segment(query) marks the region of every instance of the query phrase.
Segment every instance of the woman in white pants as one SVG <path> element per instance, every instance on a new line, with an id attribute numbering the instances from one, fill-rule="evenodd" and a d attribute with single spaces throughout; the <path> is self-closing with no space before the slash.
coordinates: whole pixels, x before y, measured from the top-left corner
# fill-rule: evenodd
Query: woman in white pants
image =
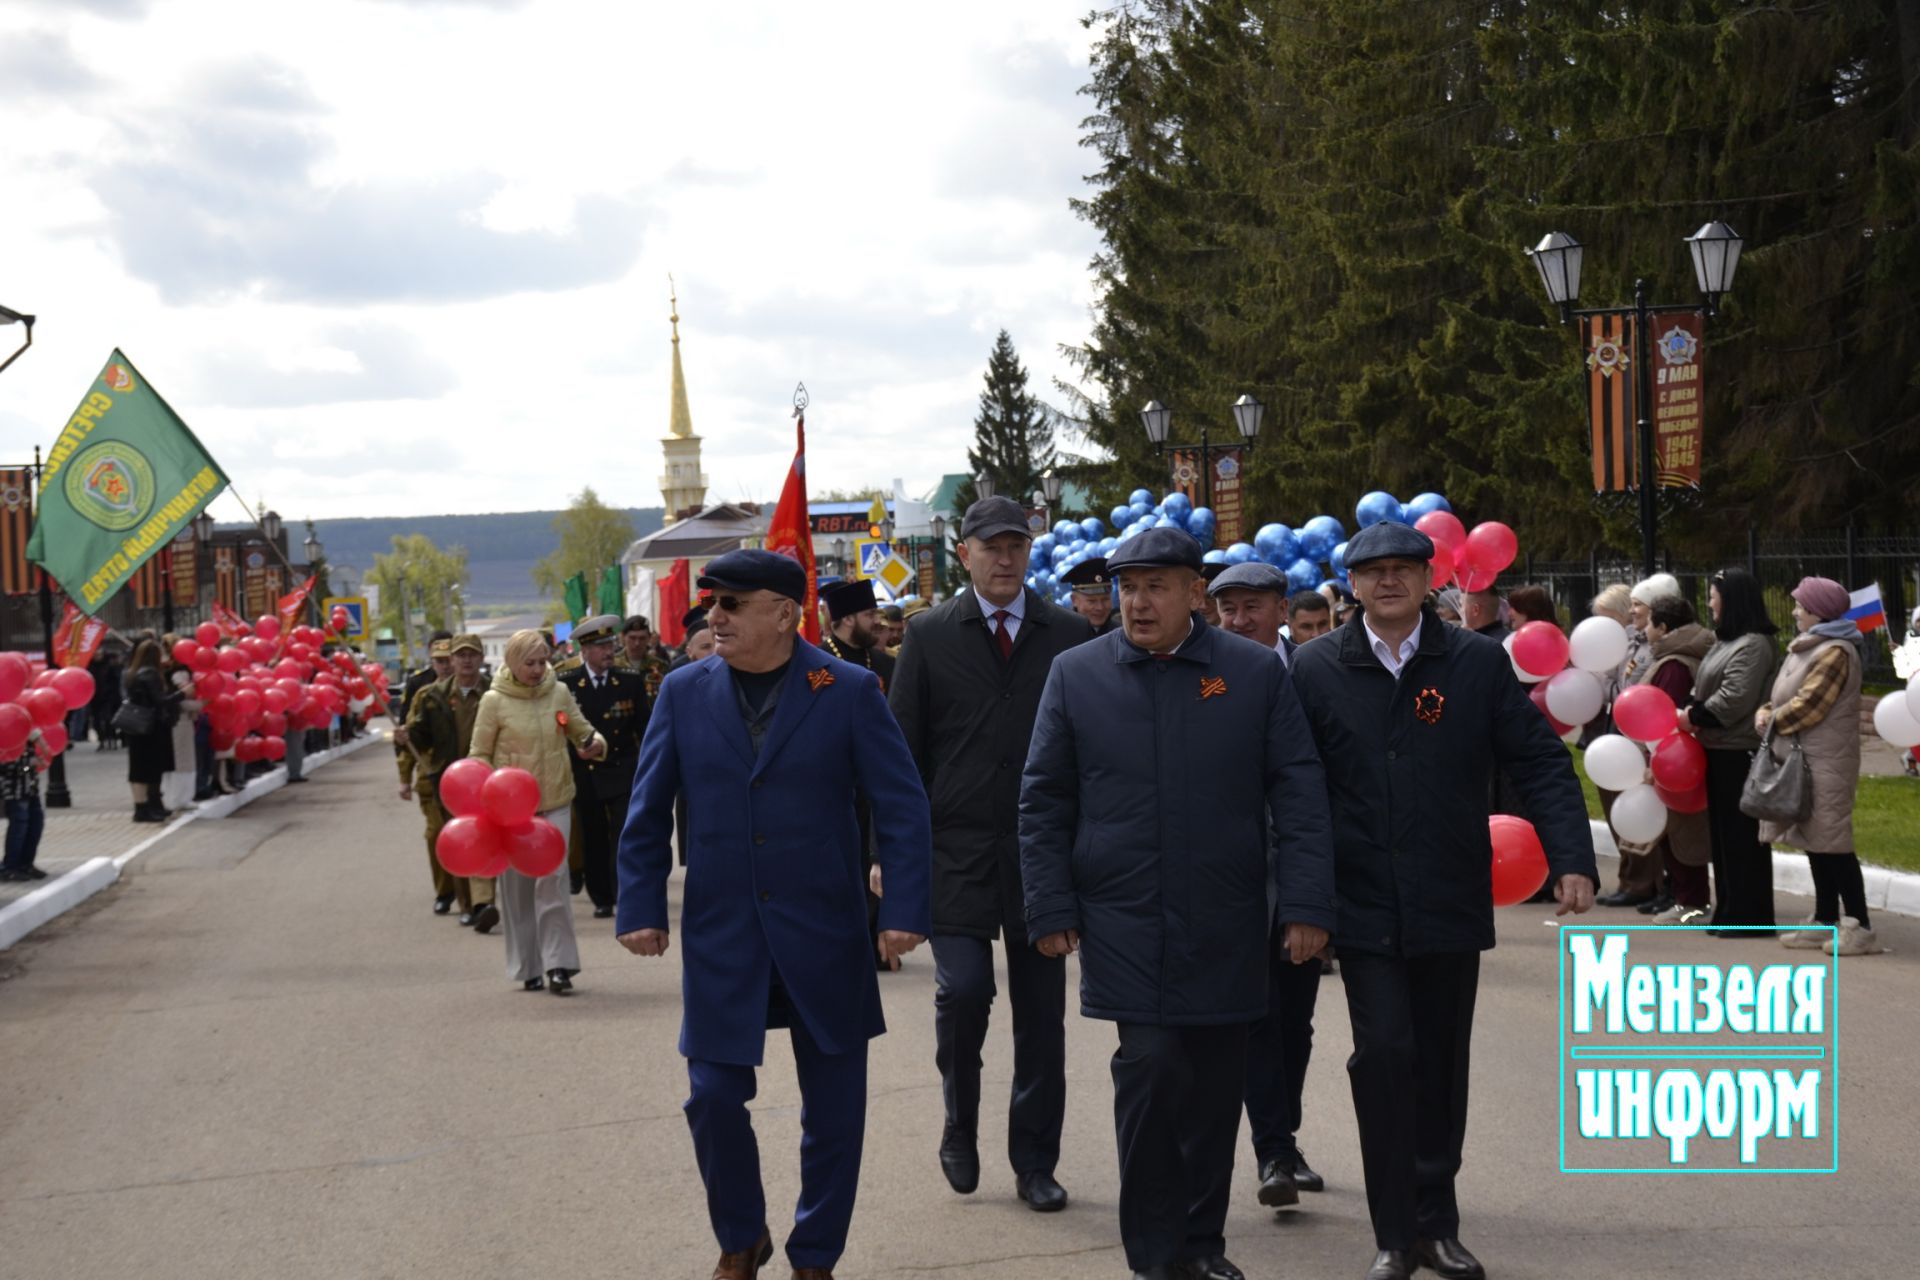
<path id="1" fill-rule="evenodd" d="M 540 787 L 539 814 L 567 836 L 574 789 L 569 743 L 586 760 L 603 754 L 606 745 L 580 711 L 570 691 L 549 668 L 550 649 L 543 633 L 532 629 L 516 632 L 506 644 L 503 665 L 478 707 L 469 754 L 497 768 L 517 767 L 531 773 Z M 502 917 L 509 975 L 531 992 L 545 986 L 557 995 L 568 995 L 581 964 L 573 924 L 567 860 L 563 857 L 553 873 L 534 879 L 509 868 L 499 877 L 496 898 Z"/>

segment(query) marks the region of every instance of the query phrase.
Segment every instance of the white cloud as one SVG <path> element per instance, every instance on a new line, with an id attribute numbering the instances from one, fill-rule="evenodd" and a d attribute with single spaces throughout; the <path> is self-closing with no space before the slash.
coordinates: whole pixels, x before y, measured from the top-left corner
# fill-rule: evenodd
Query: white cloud
<path id="1" fill-rule="evenodd" d="M 0 142 L 11 191 L 0 212 L 11 268 L 0 302 L 41 315 L 35 348 L 0 379 L 6 457 L 48 442 L 109 350 L 121 345 L 213 448 L 241 488 L 291 514 L 344 515 L 555 507 L 589 480 L 611 501 L 654 506 L 668 399 L 667 273 L 676 274 L 691 403 L 717 496 L 772 498 L 791 448 L 790 395 L 797 379 L 810 386 L 810 479 L 820 488 L 933 480 L 962 466 L 981 373 L 996 330 L 1009 328 L 1043 395 L 1067 369 L 1055 348 L 1085 338 L 1092 234 L 1067 209 L 1090 159 L 1077 143 L 1088 38 L 1078 5 L 983 1 L 965 13 L 885 4 L 650 7 L 579 0 L 382 0 L 302 6 L 187 0 L 157 6 L 101 2 L 0 9 L 0 69 L 25 57 L 39 76 Z"/>

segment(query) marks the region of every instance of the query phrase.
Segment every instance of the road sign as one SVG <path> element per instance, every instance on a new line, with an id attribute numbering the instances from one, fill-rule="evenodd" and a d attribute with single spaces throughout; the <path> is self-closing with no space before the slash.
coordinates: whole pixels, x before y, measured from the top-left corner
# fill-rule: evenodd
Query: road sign
<path id="1" fill-rule="evenodd" d="M 896 599 L 915 578 L 914 570 L 899 556 L 889 551 L 885 558 L 877 564 L 870 576 L 882 583 Z"/>
<path id="2" fill-rule="evenodd" d="M 335 608 L 344 608 L 348 616 L 348 623 L 343 636 L 351 640 L 364 639 L 368 633 L 369 608 L 365 597 L 328 597 L 323 602 L 321 613 L 324 618 L 330 618 Z"/>
<path id="3" fill-rule="evenodd" d="M 856 578 L 876 579 L 880 568 L 893 553 L 891 544 L 883 539 L 856 539 L 854 545 L 855 550 L 853 573 Z"/>

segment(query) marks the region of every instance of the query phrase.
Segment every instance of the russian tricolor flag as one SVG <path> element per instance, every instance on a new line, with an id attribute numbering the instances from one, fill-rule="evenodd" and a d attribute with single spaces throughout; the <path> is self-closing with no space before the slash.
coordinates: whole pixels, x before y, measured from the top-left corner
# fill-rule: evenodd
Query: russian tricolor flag
<path id="1" fill-rule="evenodd" d="M 1879 583 L 1849 592 L 1851 606 L 1845 617 L 1855 622 L 1861 632 L 1868 632 L 1886 627 L 1887 622 Z"/>

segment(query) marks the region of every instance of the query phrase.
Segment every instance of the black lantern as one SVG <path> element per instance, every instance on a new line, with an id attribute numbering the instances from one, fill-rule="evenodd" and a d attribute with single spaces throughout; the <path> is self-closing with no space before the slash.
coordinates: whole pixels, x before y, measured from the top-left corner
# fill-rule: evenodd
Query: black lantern
<path id="1" fill-rule="evenodd" d="M 1704 225 L 1686 240 L 1692 256 L 1699 288 L 1711 307 L 1718 303 L 1719 298 L 1731 290 L 1744 239 L 1722 222 L 1714 221 Z"/>
<path id="2" fill-rule="evenodd" d="M 979 499 L 984 500 L 992 498 L 995 493 L 995 485 L 990 476 L 984 472 L 974 477 L 974 482 L 976 493 Z"/>
<path id="3" fill-rule="evenodd" d="M 1256 398 L 1248 394 L 1243 394 L 1231 405 L 1237 428 L 1244 439 L 1250 443 L 1257 437 L 1264 414 L 1264 404 Z"/>
<path id="4" fill-rule="evenodd" d="M 1156 400 L 1150 400 L 1140 412 L 1140 416 L 1150 441 L 1157 449 L 1164 446 L 1170 429 L 1171 411 Z"/>

